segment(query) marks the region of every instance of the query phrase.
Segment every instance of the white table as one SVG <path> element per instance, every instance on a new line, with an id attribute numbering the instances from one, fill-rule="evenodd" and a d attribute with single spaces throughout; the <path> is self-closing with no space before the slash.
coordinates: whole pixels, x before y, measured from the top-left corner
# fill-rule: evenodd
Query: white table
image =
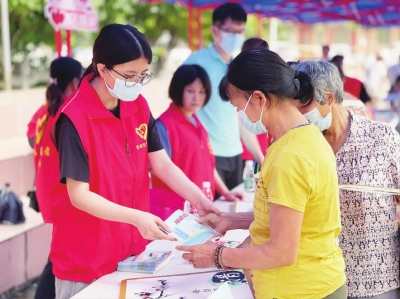
<path id="1" fill-rule="evenodd" d="M 151 277 L 151 274 L 145 274 L 129 272 L 122 272 L 116 271 L 112 273 L 104 276 L 97 280 L 70 299 L 115 299 L 119 298 L 120 284 L 122 280 L 130 278 Z M 201 272 L 213 269 L 195 269 L 181 257 L 182 253 L 175 250 L 176 242 L 166 241 L 154 241 L 147 245 L 147 249 L 154 250 L 174 250 L 174 257 L 172 261 L 153 275 L 161 276 L 164 275 L 180 274 Z M 234 230 L 227 232 L 225 237 L 227 240 L 238 241 L 243 241 L 248 235 L 248 230 Z M 217 200 L 215 203 L 222 212 L 232 212 L 234 203 L 223 200 Z M 244 192 L 245 197 L 245 201 L 252 201 L 255 193 L 248 193 L 243 191 L 243 186 L 241 185 L 233 189 L 236 191 Z"/>

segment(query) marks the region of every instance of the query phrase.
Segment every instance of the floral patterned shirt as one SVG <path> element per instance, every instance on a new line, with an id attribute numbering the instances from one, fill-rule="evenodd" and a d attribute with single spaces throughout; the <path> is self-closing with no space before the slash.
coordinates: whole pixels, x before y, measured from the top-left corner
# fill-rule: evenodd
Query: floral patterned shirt
<path id="1" fill-rule="evenodd" d="M 342 230 L 339 239 L 345 260 L 348 291 L 348 297 L 367 297 L 379 295 L 399 287 L 399 242 L 397 234 L 398 228 L 396 217 L 396 206 L 394 196 L 385 194 L 340 190 Z M 349 134 L 344 144 L 336 154 L 339 184 L 352 184 L 400 188 L 400 136 L 389 124 L 374 121 L 352 114 L 352 120 Z"/>

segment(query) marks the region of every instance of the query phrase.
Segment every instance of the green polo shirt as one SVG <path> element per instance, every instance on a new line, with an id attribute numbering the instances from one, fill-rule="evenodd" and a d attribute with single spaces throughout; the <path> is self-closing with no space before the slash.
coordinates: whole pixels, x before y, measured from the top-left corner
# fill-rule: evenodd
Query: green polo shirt
<path id="1" fill-rule="evenodd" d="M 204 68 L 208 74 L 210 78 L 212 90 L 210 99 L 206 106 L 205 106 L 196 113 L 209 134 L 215 155 L 221 157 L 233 157 L 241 154 L 243 150 L 240 139 L 239 124 L 236 108 L 232 106 L 229 102 L 224 102 L 218 94 L 218 86 L 227 69 L 227 63 L 220 57 L 213 44 L 208 47 L 193 53 L 187 59 L 183 64 L 196 64 Z"/>

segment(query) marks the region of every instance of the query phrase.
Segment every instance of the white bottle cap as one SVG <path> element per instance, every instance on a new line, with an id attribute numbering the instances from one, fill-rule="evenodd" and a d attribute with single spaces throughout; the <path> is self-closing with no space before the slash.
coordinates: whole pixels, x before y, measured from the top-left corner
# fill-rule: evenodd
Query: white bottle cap
<path id="1" fill-rule="evenodd" d="M 211 187 L 211 183 L 207 181 L 203 182 L 202 186 L 205 188 L 210 188 Z"/>
<path id="2" fill-rule="evenodd" d="M 251 167 L 249 166 L 253 167 L 253 161 L 251 160 L 246 160 L 245 163 L 246 168 L 247 167 Z"/>

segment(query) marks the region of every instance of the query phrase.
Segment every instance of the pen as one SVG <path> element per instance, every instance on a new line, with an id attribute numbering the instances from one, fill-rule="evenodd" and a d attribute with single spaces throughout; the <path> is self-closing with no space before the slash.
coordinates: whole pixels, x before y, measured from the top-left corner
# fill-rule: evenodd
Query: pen
<path id="1" fill-rule="evenodd" d="M 164 233 L 165 233 L 165 234 L 170 236 L 170 235 L 165 229 L 158 225 L 157 227 Z M 176 240 L 177 240 L 176 237 L 171 236 Z"/>
<path id="2" fill-rule="evenodd" d="M 163 232 L 168 235 L 168 233 L 165 229 L 160 226 L 157 227 Z"/>

